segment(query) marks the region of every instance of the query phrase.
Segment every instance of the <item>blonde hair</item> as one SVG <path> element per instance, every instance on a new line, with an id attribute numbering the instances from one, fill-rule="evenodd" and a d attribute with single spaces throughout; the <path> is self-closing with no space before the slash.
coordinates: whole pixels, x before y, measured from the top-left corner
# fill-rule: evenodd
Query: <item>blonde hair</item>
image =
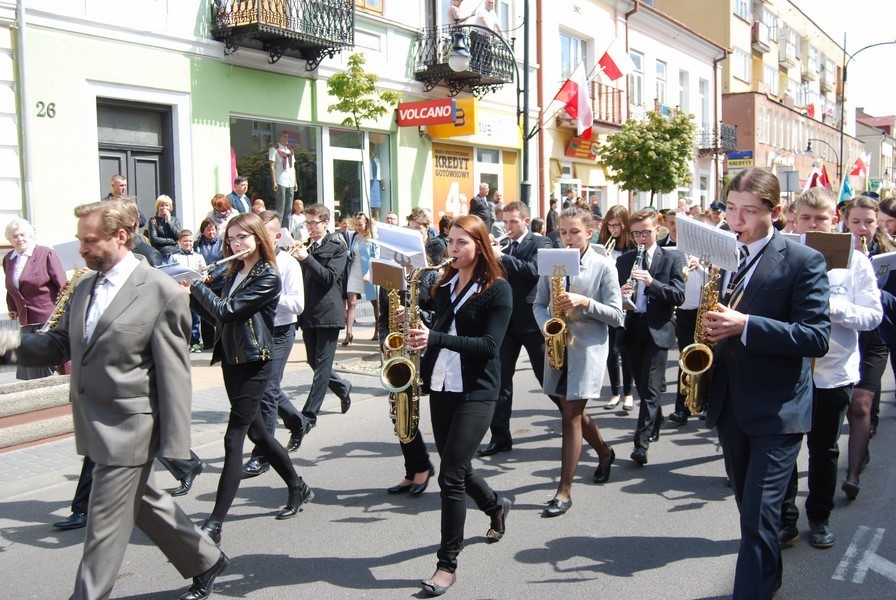
<path id="1" fill-rule="evenodd" d="M 173 212 L 173 200 L 169 196 L 165 195 L 161 195 L 156 199 L 155 206 L 155 211 L 157 215 L 160 207 L 161 206 L 166 205 L 170 207 Z"/>

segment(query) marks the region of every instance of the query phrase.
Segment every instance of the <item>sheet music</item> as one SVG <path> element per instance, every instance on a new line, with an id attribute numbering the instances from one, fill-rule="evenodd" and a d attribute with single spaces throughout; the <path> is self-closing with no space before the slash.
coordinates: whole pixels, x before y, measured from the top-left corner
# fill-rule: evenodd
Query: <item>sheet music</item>
<path id="1" fill-rule="evenodd" d="M 549 248 L 538 249 L 537 255 L 538 273 L 541 276 L 556 276 L 559 272 L 568 277 L 577 276 L 580 272 L 580 254 L 579 250 L 573 248 L 565 249 Z"/>
<path id="2" fill-rule="evenodd" d="M 184 266 L 174 263 L 157 266 L 157 269 L 173 278 L 176 282 L 189 281 L 197 281 L 204 278 L 204 274 Z"/>
<path id="3" fill-rule="evenodd" d="M 875 256 L 870 259 L 877 278 L 879 286 L 885 284 L 890 272 L 896 268 L 896 252 L 890 252 L 888 253 L 880 254 Z"/>
<path id="4" fill-rule="evenodd" d="M 52 247 L 58 256 L 63 267 L 66 271 L 85 267 L 86 263 L 80 253 L 80 241 L 75 240 L 62 243 Z"/>
<path id="5" fill-rule="evenodd" d="M 424 242 L 419 232 L 408 228 L 377 222 L 376 228 L 377 234 L 376 240 L 380 248 L 380 257 L 387 260 L 392 260 L 404 267 L 422 268 L 427 266 Z"/>
<path id="6" fill-rule="evenodd" d="M 280 231 L 280 237 L 277 243 L 278 247 L 283 248 L 289 249 L 296 245 L 297 241 L 293 237 L 288 229 L 283 226 Z"/>
<path id="7" fill-rule="evenodd" d="M 407 289 L 407 282 L 405 276 L 405 270 L 394 261 L 380 258 L 370 258 L 371 282 L 374 284 L 390 290 L 394 289 L 401 290 Z"/>
<path id="8" fill-rule="evenodd" d="M 681 251 L 697 257 L 702 261 L 708 262 L 728 271 L 736 271 L 739 263 L 737 249 L 737 238 L 735 234 L 690 218 L 679 218 L 677 222 L 677 246 Z"/>

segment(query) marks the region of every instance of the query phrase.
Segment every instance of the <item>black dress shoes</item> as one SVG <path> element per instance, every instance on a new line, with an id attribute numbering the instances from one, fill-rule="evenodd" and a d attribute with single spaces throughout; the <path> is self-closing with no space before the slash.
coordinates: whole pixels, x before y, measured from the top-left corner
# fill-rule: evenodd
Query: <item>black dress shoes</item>
<path id="1" fill-rule="evenodd" d="M 566 513 L 572 505 L 572 500 L 564 501 L 554 498 L 547 503 L 547 507 L 543 510 L 542 515 L 543 518 L 547 518 L 560 516 Z"/>
<path id="2" fill-rule="evenodd" d="M 452 573 L 449 583 L 444 586 L 437 585 L 430 580 L 422 581 L 421 583 L 423 591 L 430 596 L 440 596 L 445 594 L 456 581 L 456 574 Z"/>
<path id="3" fill-rule="evenodd" d="M 432 467 L 430 467 L 428 476 L 424 482 L 419 484 L 417 483 L 412 483 L 409 490 L 411 495 L 417 496 L 423 493 L 427 489 L 429 480 L 435 473 L 435 469 Z"/>
<path id="4" fill-rule="evenodd" d="M 481 457 L 490 456 L 503 452 L 508 452 L 512 450 L 512 444 L 500 444 L 493 442 L 491 442 L 483 448 L 478 451 L 477 455 Z"/>
<path id="5" fill-rule="evenodd" d="M 270 464 L 266 461 L 253 458 L 246 462 L 242 469 L 242 478 L 245 479 L 255 477 L 267 472 L 270 468 Z"/>
<path id="6" fill-rule="evenodd" d="M 655 442 L 659 441 L 660 437 L 660 433 L 658 429 L 657 431 L 655 431 L 648 437 L 648 441 L 651 442 Z"/>
<path id="7" fill-rule="evenodd" d="M 340 399 L 341 403 L 341 413 L 346 414 L 349 410 L 351 406 L 351 398 L 349 393 L 345 397 Z"/>
<path id="8" fill-rule="evenodd" d="M 501 540 L 506 530 L 506 522 L 507 516 L 512 507 L 512 502 L 506 497 L 498 498 L 498 503 L 500 507 L 498 512 L 491 516 L 491 526 L 486 535 L 487 540 L 493 543 Z"/>
<path id="9" fill-rule="evenodd" d="M 779 546 L 782 548 L 787 548 L 793 546 L 796 542 L 800 540 L 800 534 L 798 528 L 794 525 L 782 525 L 779 537 Z"/>
<path id="10" fill-rule="evenodd" d="M 605 483 L 609 480 L 612 465 L 616 457 L 615 452 L 611 447 L 610 460 L 606 466 L 598 466 L 594 474 L 593 479 L 594 483 L 600 484 Z"/>
<path id="11" fill-rule="evenodd" d="M 827 519 L 823 522 L 814 522 L 810 521 L 810 543 L 813 547 L 821 549 L 827 549 L 832 547 L 835 543 L 835 536 L 830 528 Z"/>
<path id="12" fill-rule="evenodd" d="M 210 597 L 212 592 L 215 579 L 227 568 L 230 563 L 229 558 L 222 552 L 218 560 L 213 567 L 204 573 L 198 576 L 193 578 L 193 583 L 190 589 L 180 597 L 180 600 L 204 600 Z"/>
<path id="13" fill-rule="evenodd" d="M 190 490 L 196 477 L 201 474 L 207 465 L 200 460 L 199 464 L 180 481 L 180 486 L 170 492 L 171 496 L 177 497 L 186 495 Z"/>
<path id="14" fill-rule="evenodd" d="M 292 453 L 296 452 L 300 447 L 305 436 L 309 433 L 313 426 L 309 421 L 304 426 L 297 430 L 292 432 L 286 448 L 287 452 Z"/>
<path id="15" fill-rule="evenodd" d="M 222 533 L 222 522 L 207 518 L 200 528 L 204 532 L 205 532 L 216 545 L 220 545 Z"/>
<path id="16" fill-rule="evenodd" d="M 635 449 L 630 456 L 633 461 L 642 466 L 648 463 L 647 453 L 645 449 L 641 448 L 635 448 Z"/>
<path id="17" fill-rule="evenodd" d="M 682 412 L 675 411 L 669 417 L 669 421 L 677 425 L 683 425 L 687 424 L 688 420 L 688 415 Z"/>
<path id="18" fill-rule="evenodd" d="M 300 480 L 299 484 L 295 487 L 288 488 L 288 500 L 286 505 L 278 514 L 275 518 L 278 520 L 284 520 L 296 516 L 303 504 L 311 501 L 314 496 L 314 492 L 304 481 Z"/>
<path id="19" fill-rule="evenodd" d="M 53 527 L 60 530 L 71 530 L 85 527 L 87 522 L 87 517 L 86 513 L 74 512 L 66 519 L 53 523 Z"/>
<path id="20" fill-rule="evenodd" d="M 400 494 L 409 492 L 413 484 L 412 482 L 411 484 L 405 485 L 398 484 L 387 489 L 387 493 L 392 494 Z"/>

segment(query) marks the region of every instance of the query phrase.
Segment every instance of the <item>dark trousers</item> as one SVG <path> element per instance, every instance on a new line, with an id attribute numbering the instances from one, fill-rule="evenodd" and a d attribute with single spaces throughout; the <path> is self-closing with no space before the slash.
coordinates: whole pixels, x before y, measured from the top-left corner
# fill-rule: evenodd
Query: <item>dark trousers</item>
<path id="1" fill-rule="evenodd" d="M 846 386 L 828 389 L 814 389 L 813 422 L 812 429 L 806 436 L 809 457 L 808 480 L 808 494 L 805 506 L 807 518 L 811 521 L 819 523 L 827 521 L 834 506 L 834 497 L 837 487 L 837 473 L 839 454 L 839 440 L 845 415 L 848 409 L 853 388 L 851 384 Z M 799 511 L 796 505 L 798 489 L 798 468 L 794 465 L 782 511 L 782 525 L 795 526 L 799 517 Z"/>
<path id="2" fill-rule="evenodd" d="M 512 411 L 513 391 L 513 378 L 521 349 L 525 347 L 531 362 L 534 373 L 541 387 L 543 382 L 545 342 L 541 332 L 537 330 L 525 333 L 517 333 L 513 331 L 511 326 L 507 331 L 500 350 L 501 378 L 500 390 L 491 424 L 491 442 L 501 445 L 511 445 L 513 440 L 510 429 L 510 420 Z"/>
<path id="3" fill-rule="evenodd" d="M 664 381 L 668 350 L 657 346 L 650 333 L 646 316 L 638 317 L 633 314 L 627 318 L 624 346 L 626 359 L 629 364 L 640 399 L 640 407 L 637 427 L 634 436 L 634 444 L 636 448 L 642 448 L 646 450 L 649 446 L 649 437 L 661 427 L 663 419 L 660 397 L 662 385 Z"/>
<path id="4" fill-rule="evenodd" d="M 215 338 L 215 327 L 213 323 L 210 323 L 203 319 L 200 319 L 200 326 L 203 348 L 209 349 L 213 347 Z"/>
<path id="5" fill-rule="evenodd" d="M 421 433 L 418 431 L 414 438 L 409 443 L 400 443 L 401 450 L 404 458 L 405 478 L 409 480 L 413 479 L 416 473 L 420 473 L 431 470 L 434 468 L 429 459 L 429 456 Z"/>
<path id="6" fill-rule="evenodd" d="M 93 480 L 94 461 L 90 457 L 85 456 L 82 463 L 82 468 L 71 507 L 71 513 L 88 513 L 89 498 Z M 201 459 L 190 449 L 190 459 L 175 459 L 159 458 L 160 463 L 179 481 L 192 472 L 201 464 Z"/>
<path id="7" fill-rule="evenodd" d="M 283 391 L 281 384 L 287 362 L 295 340 L 295 323 L 274 327 L 271 360 L 271 374 L 268 384 L 261 401 L 260 409 L 262 418 L 268 431 L 273 434 L 275 430 L 277 417 L 282 419 L 285 427 L 293 433 L 299 431 L 302 426 L 302 418 L 300 413 Z M 256 446 L 252 449 L 251 458 L 257 460 L 262 459 L 262 453 L 260 447 Z"/>
<path id="8" fill-rule="evenodd" d="M 271 361 L 258 361 L 239 365 L 222 364 L 223 379 L 231 406 L 231 410 L 224 438 L 225 457 L 211 518 L 223 522 L 237 493 L 242 477 L 243 444 L 246 436 L 260 448 L 264 456 L 288 487 L 297 487 L 301 481 L 284 448 L 267 429 L 260 415 L 260 400 L 270 377 Z"/>
<path id="9" fill-rule="evenodd" d="M 730 406 L 730 398 L 726 398 L 724 407 L 717 423 L 717 429 L 724 456 L 726 469 L 740 513 L 741 538 L 736 567 L 733 595 L 734 600 L 770 599 L 783 570 L 779 542 L 782 505 L 800 448 L 802 434 L 790 434 L 751 436 L 742 431 Z"/>
<path id="10" fill-rule="evenodd" d="M 302 331 L 306 352 L 307 360 L 314 373 L 312 382 L 308 397 L 302 411 L 302 420 L 312 426 L 316 425 L 317 416 L 323 403 L 327 387 L 341 399 L 348 395 L 351 388 L 351 384 L 333 371 L 333 365 L 340 328 L 309 328 L 303 327 Z"/>
<path id="11" fill-rule="evenodd" d="M 624 328 L 609 327 L 608 338 L 609 349 L 607 363 L 612 395 L 631 395 L 632 391 L 632 377 L 628 362 L 623 358 L 623 348 Z"/>
<path id="12" fill-rule="evenodd" d="M 439 569 L 453 573 L 457 566 L 457 558 L 463 543 L 466 512 L 466 501 L 465 494 L 471 497 L 479 509 L 489 515 L 497 513 L 501 507 L 496 493 L 472 467 L 472 458 L 482 440 L 492 418 L 495 402 L 465 402 L 463 393 L 431 392 L 431 414 L 434 438 L 441 460 L 438 480 L 441 491 L 441 544 L 437 553 Z"/>
<path id="13" fill-rule="evenodd" d="M 679 309 L 676 309 L 676 333 L 679 352 L 694 342 L 696 325 L 697 309 Z M 682 392 L 681 385 L 682 370 L 678 368 L 678 381 L 675 408 L 675 412 L 684 415 L 689 415 L 689 412 L 685 405 L 685 396 Z"/>

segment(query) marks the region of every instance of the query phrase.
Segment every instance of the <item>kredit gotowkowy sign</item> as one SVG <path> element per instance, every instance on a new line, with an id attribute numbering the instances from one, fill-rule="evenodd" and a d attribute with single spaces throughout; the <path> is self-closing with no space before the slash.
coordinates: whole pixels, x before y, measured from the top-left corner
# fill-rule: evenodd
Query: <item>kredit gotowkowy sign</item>
<path id="1" fill-rule="evenodd" d="M 453 123 L 456 115 L 456 104 L 453 98 L 439 100 L 399 103 L 398 108 L 398 126 L 416 126 Z"/>

